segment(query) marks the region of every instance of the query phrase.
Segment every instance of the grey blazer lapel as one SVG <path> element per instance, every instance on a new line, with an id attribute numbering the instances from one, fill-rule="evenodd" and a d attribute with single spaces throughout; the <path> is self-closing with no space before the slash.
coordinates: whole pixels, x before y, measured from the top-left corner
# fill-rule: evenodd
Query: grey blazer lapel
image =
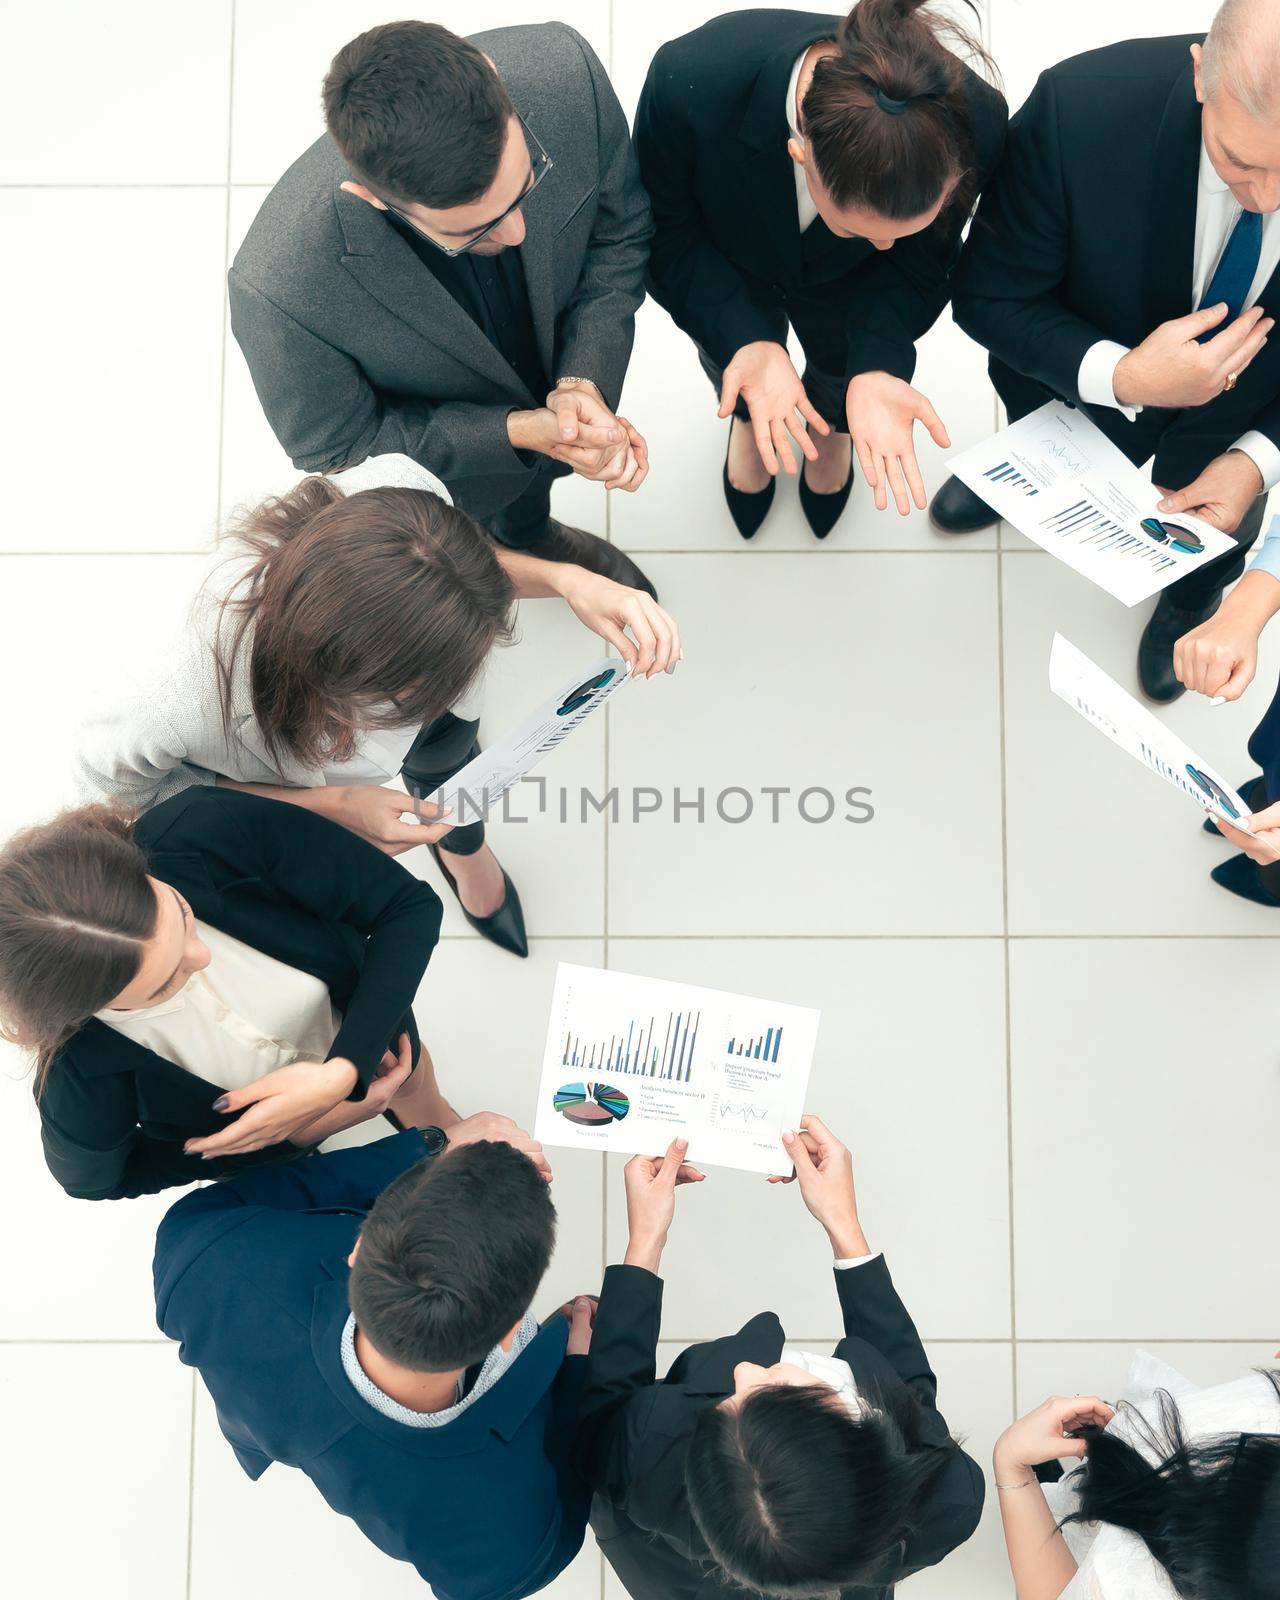
<path id="1" fill-rule="evenodd" d="M 527 390 L 511 366 L 468 315 L 417 258 L 412 248 L 374 208 L 359 198 L 340 191 L 335 196 L 335 206 L 346 244 L 341 264 L 375 300 L 422 337 L 515 396 L 526 397 Z"/>

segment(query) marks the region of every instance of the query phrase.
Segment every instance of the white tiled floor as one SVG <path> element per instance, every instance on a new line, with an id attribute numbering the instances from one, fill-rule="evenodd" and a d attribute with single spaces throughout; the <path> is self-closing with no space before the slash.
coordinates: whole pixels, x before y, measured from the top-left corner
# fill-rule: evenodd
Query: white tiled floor
<path id="1" fill-rule="evenodd" d="M 825 548 L 805 530 L 789 484 L 754 548 L 737 541 L 718 495 L 723 429 L 690 349 L 656 306 L 644 307 L 624 408 L 650 436 L 655 467 L 642 495 L 614 499 L 572 482 L 559 490 L 563 514 L 634 549 L 683 623 L 688 661 L 675 679 L 634 691 L 547 769 L 552 792 L 653 787 L 665 796 L 659 819 L 558 823 L 554 813 L 494 830 L 529 912 L 534 954 L 521 966 L 472 937 L 452 908 L 418 1006 L 444 1082 L 462 1112 L 490 1106 L 529 1119 L 552 973 L 559 958 L 684 977 L 819 1005 L 825 1014 L 811 1099 L 852 1141 L 868 1228 L 887 1251 L 936 1361 L 945 1413 L 982 1460 L 1007 1419 L 1054 1389 L 1116 1391 L 1135 1340 L 1210 1382 L 1272 1357 L 1280 1303 L 1266 1248 L 1280 1195 L 1273 1136 L 1280 1099 L 1270 982 L 1278 922 L 1215 891 L 1206 872 L 1222 855 L 1187 810 L 1072 718 L 1044 687 L 1048 637 L 1059 626 L 1128 684 L 1140 622 L 1012 535 L 948 542 L 918 517 L 876 516 L 863 490 Z M 292 482 L 226 327 L 220 277 L 270 182 L 318 131 L 318 78 L 341 42 L 394 11 L 366 0 L 201 0 L 189 5 L 69 3 L 14 18 L 0 152 L 9 342 L 0 652 L 8 749 L 0 834 L 60 804 L 79 703 L 173 628 L 201 546 L 232 507 Z M 283 1469 L 251 1486 L 225 1447 L 206 1399 L 153 1327 L 150 1241 L 165 1200 L 93 1207 L 64 1199 L 44 1172 L 23 1064 L 1 1057 L 0 1178 L 11 1222 L 0 1316 L 0 1499 L 12 1592 L 138 1600 L 422 1593 Z M 829 1339 L 836 1319 L 820 1242 L 793 1192 L 723 1172 L 684 1197 L 669 1257 L 664 1357 L 771 1304 L 798 1338 Z M 992 0 L 985 28 L 1016 105 L 1041 67 L 1072 48 L 1204 23 L 1202 2 Z M 608 62 L 629 111 L 656 45 L 724 4 L 488 0 L 417 12 L 468 29 L 557 14 L 583 30 Z M 538 1310 L 594 1285 L 622 1239 L 618 1174 L 589 1157 L 556 1157 L 561 1243 Z M 592 653 L 570 618 L 535 603 L 495 673 L 495 726 Z M 980 436 L 996 415 L 981 353 L 944 321 L 921 348 L 920 375 L 960 445 Z M 1276 647 L 1242 706 L 1177 705 L 1169 720 L 1233 777 L 1245 775 L 1244 740 L 1280 664 Z M 916 1600 L 1003 1600 L 1010 1592 L 992 1510 L 981 1533 L 946 1565 L 904 1586 Z M 713 796 L 729 786 L 789 785 L 777 823 L 719 821 Z M 873 822 L 802 821 L 798 790 L 870 787 Z M 550 1592 L 559 1600 L 618 1595 L 590 1547 Z M 705 789 L 708 821 L 670 815 L 676 787 L 688 803 Z"/>

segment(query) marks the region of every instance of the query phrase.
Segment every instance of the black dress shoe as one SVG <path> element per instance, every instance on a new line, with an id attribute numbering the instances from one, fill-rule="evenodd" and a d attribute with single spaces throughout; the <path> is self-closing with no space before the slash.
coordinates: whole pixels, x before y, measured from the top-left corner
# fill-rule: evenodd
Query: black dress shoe
<path id="1" fill-rule="evenodd" d="M 497 911 L 479 918 L 468 911 L 458 895 L 456 879 L 443 860 L 438 845 L 429 845 L 430 852 L 456 898 L 468 924 L 483 937 L 503 949 L 520 957 L 528 957 L 528 945 L 522 909 L 518 894 L 508 875 L 503 869 L 504 899 Z"/>
<path id="2" fill-rule="evenodd" d="M 1261 808 L 1265 800 L 1264 779 L 1260 776 L 1256 778 L 1248 780 L 1237 788 L 1237 792 L 1245 801 L 1251 812 Z M 1213 817 L 1208 817 L 1202 824 L 1204 831 L 1214 836 L 1223 837 Z"/>
<path id="3" fill-rule="evenodd" d="M 955 534 L 970 533 L 994 525 L 1000 520 L 999 514 L 955 476 L 951 476 L 935 495 L 930 507 L 931 521 L 942 531 Z"/>
<path id="4" fill-rule="evenodd" d="M 1173 603 L 1167 591 L 1158 598 L 1156 607 L 1143 632 L 1138 650 L 1138 674 L 1141 687 L 1148 699 L 1161 704 L 1172 703 L 1186 691 L 1174 672 L 1173 647 L 1180 637 L 1213 615 L 1221 602 L 1221 590 L 1203 610 L 1186 610 Z"/>
<path id="5" fill-rule="evenodd" d="M 816 538 L 825 539 L 841 515 L 849 499 L 853 477 L 852 460 L 849 473 L 842 486 L 833 492 L 821 493 L 812 489 L 802 468 L 799 487 L 800 503 L 806 520 Z"/>
<path id="6" fill-rule="evenodd" d="M 753 493 L 738 490 L 731 484 L 728 473 L 728 446 L 722 475 L 725 500 L 736 527 L 744 539 L 750 540 L 759 529 L 766 517 L 773 501 L 777 481 L 772 476 L 763 490 Z M 730 442 L 732 437 L 732 425 L 731 421 Z"/>
<path id="7" fill-rule="evenodd" d="M 1280 900 L 1264 887 L 1258 864 L 1242 853 L 1231 858 L 1212 870 L 1210 876 L 1218 884 L 1232 894 L 1267 907 L 1280 907 Z"/>
<path id="8" fill-rule="evenodd" d="M 546 532 L 536 543 L 523 548 L 523 552 L 543 560 L 575 564 L 629 587 L 646 591 L 656 602 L 657 590 L 632 558 L 607 541 L 595 535 L 548 518 Z"/>

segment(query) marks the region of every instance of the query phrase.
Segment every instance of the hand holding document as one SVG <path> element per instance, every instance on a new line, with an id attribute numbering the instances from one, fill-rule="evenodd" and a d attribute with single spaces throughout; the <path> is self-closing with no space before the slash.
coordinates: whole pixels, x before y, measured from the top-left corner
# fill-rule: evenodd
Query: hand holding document
<path id="1" fill-rule="evenodd" d="M 1165 725 L 1061 635 L 1055 634 L 1050 656 L 1049 677 L 1052 691 L 1114 742 L 1205 809 L 1244 832 L 1250 831 L 1250 812 L 1245 802 L 1216 772 Z"/>
<path id="2" fill-rule="evenodd" d="M 688 1140 L 687 1160 L 782 1176 L 790 1175 L 793 1162 L 781 1143 L 782 1129 L 800 1127 L 820 1015 L 808 1008 L 742 997 L 702 987 L 562 963 L 558 966 L 533 1129 L 541 1144 L 656 1156 L 678 1136 Z"/>
<path id="3" fill-rule="evenodd" d="M 1084 412 L 1055 400 L 951 460 L 951 471 L 1021 533 L 1130 607 L 1147 598 L 1236 546 L 1228 534 L 1191 515 L 1164 516 L 1157 511 L 1162 492 L 1111 443 Z"/>
<path id="4" fill-rule="evenodd" d="M 571 679 L 496 744 L 489 747 L 428 798 L 438 807 L 450 810 L 458 824 L 480 819 L 519 781 L 631 680 L 626 664 L 618 658 L 602 658 Z"/>

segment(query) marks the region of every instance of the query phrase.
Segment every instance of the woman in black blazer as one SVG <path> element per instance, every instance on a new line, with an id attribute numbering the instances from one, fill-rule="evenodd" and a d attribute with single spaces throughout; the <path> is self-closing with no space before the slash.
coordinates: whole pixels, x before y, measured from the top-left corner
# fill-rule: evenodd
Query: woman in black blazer
<path id="1" fill-rule="evenodd" d="M 432 890 L 355 833 L 301 808 L 237 791 L 203 786 L 187 790 L 134 820 L 106 806 L 84 807 L 14 837 L 0 854 L 0 1010 L 6 1035 L 37 1055 L 35 1087 L 47 1164 L 68 1194 L 89 1199 L 125 1198 L 298 1155 L 334 1132 L 397 1105 L 416 1124 L 451 1120 L 413 1022 L 412 1001 L 439 933 L 442 906 Z"/>
<path id="2" fill-rule="evenodd" d="M 778 9 L 731 12 L 660 48 L 651 65 L 637 110 L 634 143 L 654 214 L 649 290 L 697 346 L 701 364 L 721 396 L 720 416 L 734 414 L 724 475 L 725 496 L 742 537 L 752 538 L 770 508 L 778 467 L 795 474 L 794 448 L 807 457 L 800 483 L 801 503 L 815 536 L 826 536 L 848 499 L 852 470 L 850 437 L 880 510 L 892 495 L 901 514 L 927 504 L 912 441 L 917 420 L 945 447 L 949 437 L 928 400 L 912 386 L 916 344 L 946 306 L 965 222 L 1001 153 L 1008 116 L 1004 98 L 945 45 L 992 69 L 980 45 L 960 30 L 919 11 L 923 0 L 859 0 L 846 18 Z M 807 371 L 799 377 L 785 348 L 789 324 L 804 350 Z"/>
<path id="3" fill-rule="evenodd" d="M 951 1437 L 936 1404 L 937 1381 L 881 1256 L 870 1253 L 858 1219 L 849 1152 L 817 1118 L 805 1117 L 801 1136 L 787 1139 L 804 1201 L 831 1238 L 845 1335 L 830 1358 L 792 1349 L 775 1314 L 759 1314 L 735 1335 L 687 1348 L 661 1383 L 655 1382 L 662 1290 L 658 1270 L 678 1184 L 702 1177 L 682 1162 L 682 1140 L 659 1161 L 637 1156 L 625 1168 L 630 1238 L 623 1265 L 608 1267 L 595 1321 L 580 1412 L 577 1463 L 595 1493 L 591 1526 L 617 1576 L 635 1600 L 759 1600 L 760 1595 L 844 1595 L 850 1600 L 884 1600 L 898 1580 L 936 1563 L 975 1531 L 985 1498 L 982 1472 Z"/>

